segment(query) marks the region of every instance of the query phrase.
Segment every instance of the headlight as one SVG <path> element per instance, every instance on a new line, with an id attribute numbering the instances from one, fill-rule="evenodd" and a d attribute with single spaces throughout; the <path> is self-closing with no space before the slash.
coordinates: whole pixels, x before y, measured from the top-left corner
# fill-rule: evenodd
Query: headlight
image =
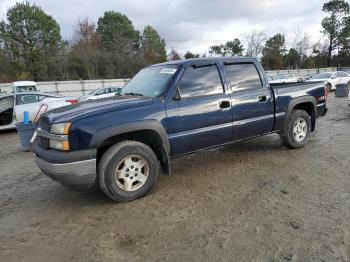
<path id="1" fill-rule="evenodd" d="M 68 135 L 71 124 L 72 123 L 59 123 L 57 124 L 53 124 L 50 129 L 50 133 L 54 134 L 63 135 Z"/>
<path id="2" fill-rule="evenodd" d="M 50 129 L 50 133 L 51 133 L 53 137 L 49 139 L 49 147 L 53 149 L 67 151 L 69 150 L 69 144 L 68 137 L 70 126 L 71 128 L 71 123 L 56 123 L 58 124 L 53 124 Z M 56 134 L 58 138 L 54 138 Z"/>
<path id="3" fill-rule="evenodd" d="M 68 151 L 69 149 L 69 142 L 65 140 L 60 140 L 50 139 L 49 142 L 49 147 L 53 149 L 65 151 Z"/>

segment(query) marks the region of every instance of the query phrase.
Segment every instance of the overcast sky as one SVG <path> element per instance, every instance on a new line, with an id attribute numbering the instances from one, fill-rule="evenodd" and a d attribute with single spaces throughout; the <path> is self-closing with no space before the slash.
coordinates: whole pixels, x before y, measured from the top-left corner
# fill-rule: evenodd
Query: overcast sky
<path id="1" fill-rule="evenodd" d="M 168 1 L 160 0 L 31 0 L 28 1 L 39 5 L 45 12 L 54 17 L 61 27 L 61 34 L 66 39 L 71 39 L 78 18 L 86 17 L 95 22 L 105 11 L 110 10 L 118 11 L 128 16 L 137 30 L 142 31 L 145 25 L 152 25 L 166 41 L 168 49 L 174 48 L 183 53 L 187 50 L 198 53 L 203 53 L 208 51 L 210 45 L 222 43 L 237 37 L 245 44 L 245 36 L 253 30 L 264 30 L 269 37 L 278 32 L 286 34 L 287 38 L 291 38 L 293 34 L 299 30 L 305 31 L 312 37 L 312 41 L 317 41 L 321 36 L 321 21 L 324 16 L 322 10 L 323 0 L 229 0 L 172 0 Z M 18 1 L 12 0 L 0 0 L 0 20 L 5 18 L 6 10 Z"/>

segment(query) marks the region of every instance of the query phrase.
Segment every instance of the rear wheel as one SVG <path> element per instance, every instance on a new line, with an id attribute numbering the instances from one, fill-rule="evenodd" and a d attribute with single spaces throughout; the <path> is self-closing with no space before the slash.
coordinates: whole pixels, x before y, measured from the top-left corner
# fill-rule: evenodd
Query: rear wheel
<path id="1" fill-rule="evenodd" d="M 303 147 L 307 142 L 309 138 L 311 131 L 311 120 L 309 115 L 305 111 L 301 110 L 293 110 L 291 114 L 289 122 L 286 129 L 282 135 L 281 137 L 284 145 L 285 145 L 289 148 L 295 149 Z"/>
<path id="2" fill-rule="evenodd" d="M 107 150 L 103 155 L 98 166 L 98 171 L 99 183 L 102 191 L 114 201 L 123 202 L 131 201 L 141 197 L 148 193 L 154 186 L 159 173 L 159 166 L 158 161 L 152 149 L 145 144 L 135 141 L 125 141 L 114 145 Z"/>

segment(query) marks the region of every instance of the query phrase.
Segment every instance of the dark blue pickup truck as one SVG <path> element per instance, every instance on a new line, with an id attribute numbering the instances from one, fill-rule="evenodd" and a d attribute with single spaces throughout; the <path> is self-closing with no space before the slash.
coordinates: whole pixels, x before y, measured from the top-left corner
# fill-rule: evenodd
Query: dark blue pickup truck
<path id="1" fill-rule="evenodd" d="M 216 58 L 185 60 L 152 65 L 143 69 L 130 80 L 119 94 L 112 98 L 90 101 L 53 110 L 41 116 L 33 149 L 37 165 L 48 176 L 66 186 L 84 188 L 98 184 L 103 192 L 115 201 L 130 201 L 145 195 L 155 184 L 159 173 L 171 174 L 170 159 L 177 156 L 241 140 L 273 133 L 279 133 L 284 144 L 290 148 L 300 148 L 306 144 L 312 131 L 314 131 L 317 117 L 326 114 L 326 90 L 323 83 L 295 84 L 280 86 L 270 86 L 259 62 L 255 58 L 237 57 L 233 58 Z"/>

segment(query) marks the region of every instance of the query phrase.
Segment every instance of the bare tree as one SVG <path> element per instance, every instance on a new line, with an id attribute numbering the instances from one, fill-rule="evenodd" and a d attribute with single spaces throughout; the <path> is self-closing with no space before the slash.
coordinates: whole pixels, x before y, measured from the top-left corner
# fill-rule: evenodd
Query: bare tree
<path id="1" fill-rule="evenodd" d="M 293 35 L 291 41 L 291 48 L 295 49 L 299 54 L 300 55 L 306 55 L 311 51 L 310 36 L 309 34 L 305 32 L 300 29 L 298 29 Z"/>
<path id="2" fill-rule="evenodd" d="M 255 31 L 255 30 L 246 36 L 247 44 L 246 56 L 259 57 L 262 53 L 263 48 L 265 43 L 267 39 L 266 33 L 263 31 Z"/>
<path id="3" fill-rule="evenodd" d="M 324 67 L 328 65 L 328 56 L 329 44 L 328 39 L 319 39 L 312 47 L 313 53 L 313 57 L 315 61 L 315 66 L 318 67 Z"/>
<path id="4" fill-rule="evenodd" d="M 292 51 L 297 54 L 298 58 L 298 60 L 297 67 L 300 68 L 307 57 L 311 52 L 312 48 L 311 44 L 310 43 L 310 35 L 302 30 L 303 29 L 298 28 L 295 32 L 290 38 L 289 43 L 290 48 L 290 52 Z"/>
<path id="5" fill-rule="evenodd" d="M 101 41 L 99 36 L 96 32 L 94 23 L 89 21 L 86 17 L 83 19 L 78 21 L 78 22 L 74 38 L 74 43 L 72 46 L 72 56 L 75 60 L 81 64 L 82 68 L 85 72 L 88 79 L 96 79 L 98 74 L 99 67 L 99 63 L 101 56 Z"/>
<path id="6" fill-rule="evenodd" d="M 181 60 L 181 57 L 177 50 L 176 50 L 173 48 L 172 47 L 170 53 L 168 57 L 169 61 Z"/>

